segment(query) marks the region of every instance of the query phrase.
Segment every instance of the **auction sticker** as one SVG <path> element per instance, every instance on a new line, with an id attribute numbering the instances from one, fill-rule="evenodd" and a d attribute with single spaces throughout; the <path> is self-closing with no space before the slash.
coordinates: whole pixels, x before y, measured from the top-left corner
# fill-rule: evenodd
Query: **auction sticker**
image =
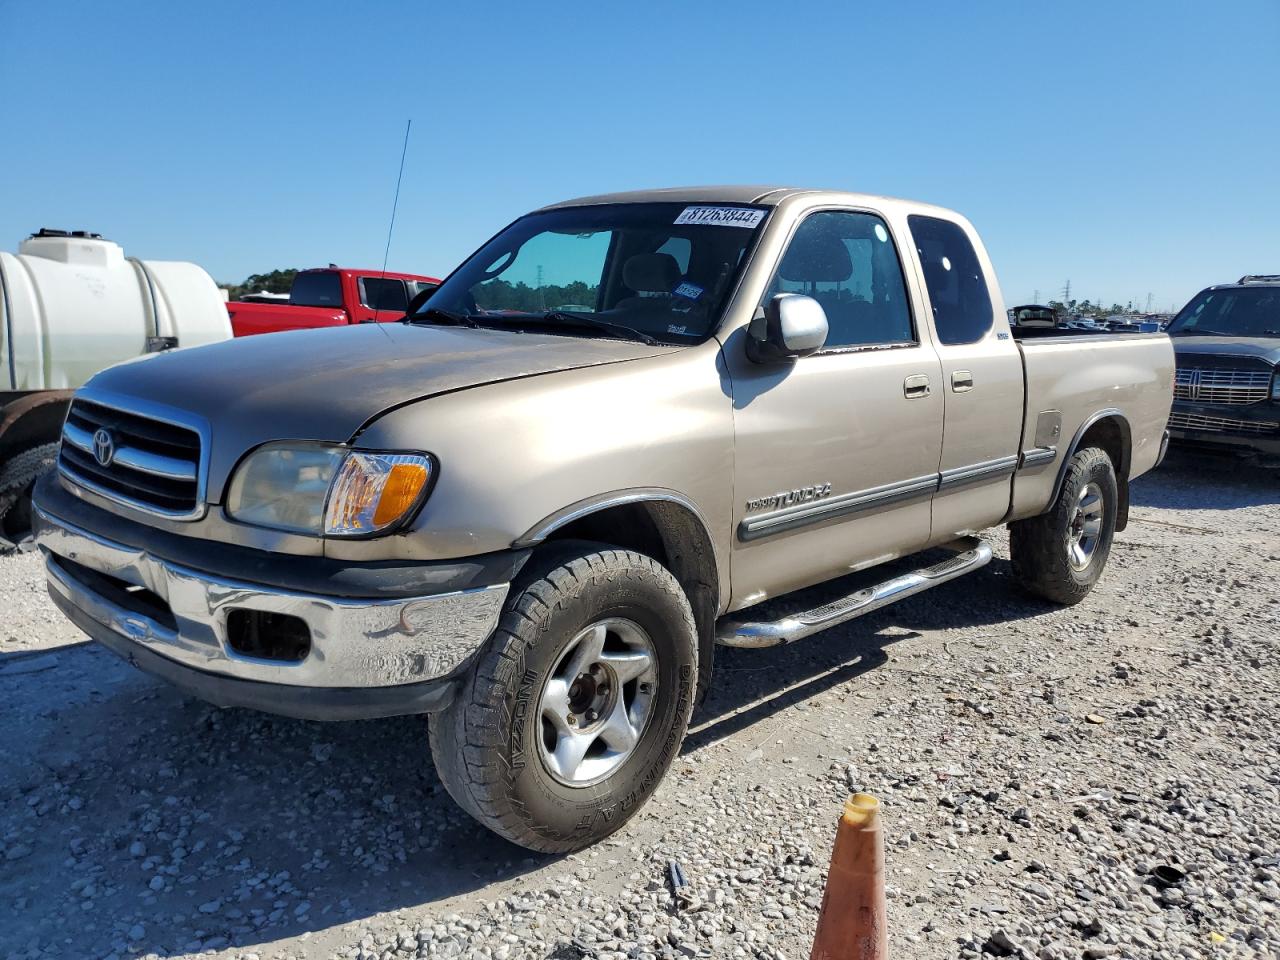
<path id="1" fill-rule="evenodd" d="M 675 225 L 685 224 L 731 226 L 751 229 L 756 227 L 764 217 L 766 210 L 726 206 L 688 206 L 674 220 Z"/>
<path id="2" fill-rule="evenodd" d="M 683 281 L 673 290 L 673 295 L 693 300 L 697 300 L 703 294 L 704 290 L 701 286 L 688 281 Z"/>

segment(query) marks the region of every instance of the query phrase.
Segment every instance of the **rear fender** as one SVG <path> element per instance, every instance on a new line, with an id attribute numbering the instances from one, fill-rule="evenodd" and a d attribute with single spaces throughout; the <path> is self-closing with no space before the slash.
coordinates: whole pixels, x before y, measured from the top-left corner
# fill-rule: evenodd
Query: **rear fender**
<path id="1" fill-rule="evenodd" d="M 1132 444 L 1132 432 L 1129 422 L 1122 412 L 1113 407 L 1096 412 L 1086 419 L 1077 430 L 1061 462 L 1051 498 L 1045 511 L 1050 510 L 1060 495 L 1071 460 L 1078 451 L 1093 446 L 1099 447 L 1109 454 L 1114 466 L 1119 494 L 1116 524 L 1117 531 L 1123 531 L 1127 525 L 1130 499 L 1129 494 L 1129 478 Z"/>

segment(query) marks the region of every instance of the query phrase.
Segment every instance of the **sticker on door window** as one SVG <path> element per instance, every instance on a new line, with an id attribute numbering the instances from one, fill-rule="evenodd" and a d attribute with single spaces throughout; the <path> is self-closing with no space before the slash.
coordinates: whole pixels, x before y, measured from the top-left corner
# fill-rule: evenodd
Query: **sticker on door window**
<path id="1" fill-rule="evenodd" d="M 675 225 L 689 224 L 694 225 L 713 225 L 738 227 L 751 229 L 757 226 L 766 214 L 764 210 L 738 207 L 718 206 L 688 206 L 674 220 Z"/>

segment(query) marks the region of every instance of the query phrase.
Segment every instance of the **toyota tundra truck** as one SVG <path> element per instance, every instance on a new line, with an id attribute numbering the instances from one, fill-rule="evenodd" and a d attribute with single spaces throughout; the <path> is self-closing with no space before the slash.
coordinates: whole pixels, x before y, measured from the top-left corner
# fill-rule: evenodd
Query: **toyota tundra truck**
<path id="1" fill-rule="evenodd" d="M 1008 523 L 1013 575 L 1030 592 L 1056 604 L 1077 604 L 1091 591 L 1128 516 L 1130 483 L 1161 461 L 1173 389 L 1174 353 L 1165 334 L 1101 336 L 1052 330 L 1011 331 L 997 281 L 979 236 L 965 218 L 936 206 L 860 194 L 758 186 L 630 192 L 563 202 L 516 219 L 467 260 L 404 322 L 279 334 L 154 356 L 101 372 L 76 394 L 65 423 L 57 471 L 37 487 L 36 522 L 53 601 L 86 633 L 140 668 L 210 702 L 323 721 L 427 713 L 431 751 L 443 784 L 466 812 L 507 839 L 539 851 L 577 850 L 615 831 L 646 802 L 679 751 L 693 708 L 711 681 L 716 645 L 757 648 L 793 642 L 982 568 L 993 556 L 981 530 Z"/>

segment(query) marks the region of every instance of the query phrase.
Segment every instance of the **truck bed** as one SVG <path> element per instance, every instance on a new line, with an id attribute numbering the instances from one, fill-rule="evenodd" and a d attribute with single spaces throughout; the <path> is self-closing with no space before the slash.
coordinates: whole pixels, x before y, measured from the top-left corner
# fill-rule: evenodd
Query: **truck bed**
<path id="1" fill-rule="evenodd" d="M 261 303 L 234 301 L 226 304 L 234 336 L 239 337 L 287 330 L 346 325 L 349 321 L 346 312 L 340 308 L 302 306 L 285 303 Z"/>
<path id="2" fill-rule="evenodd" d="M 1128 473 L 1131 479 L 1151 469 L 1157 463 L 1172 397 L 1175 356 L 1168 336 L 1162 333 L 1097 334 L 1086 331 L 1046 331 L 1016 338 L 1023 357 L 1026 392 L 1023 425 L 1023 452 L 1050 445 L 1056 449 L 1053 459 L 1019 471 L 1015 482 L 1009 520 L 1039 514 L 1051 500 L 1063 460 L 1075 437 L 1088 427 L 1101 411 L 1121 412 L 1131 429 L 1132 449 Z M 1056 412 L 1061 418 L 1061 434 L 1047 443 L 1037 443 L 1037 428 L 1043 414 L 1050 420 Z"/>

